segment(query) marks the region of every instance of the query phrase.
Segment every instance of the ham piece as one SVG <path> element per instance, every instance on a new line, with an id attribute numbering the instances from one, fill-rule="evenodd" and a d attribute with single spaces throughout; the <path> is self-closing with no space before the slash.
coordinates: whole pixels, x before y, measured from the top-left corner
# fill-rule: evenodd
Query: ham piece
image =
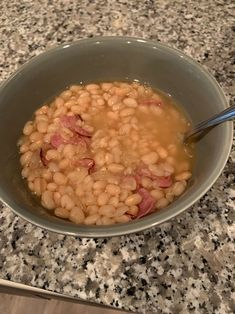
<path id="1" fill-rule="evenodd" d="M 64 143 L 64 139 L 62 137 L 59 133 L 56 133 L 52 135 L 50 141 L 51 145 L 55 148 L 58 148 L 60 145 Z"/>
<path id="2" fill-rule="evenodd" d="M 81 116 L 79 115 L 70 116 L 66 115 L 61 117 L 60 121 L 63 127 L 69 128 L 71 130 L 77 133 L 81 136 L 87 137 L 90 138 L 91 136 L 90 132 L 89 132 L 76 124 L 78 120 L 81 120 Z"/>
<path id="3" fill-rule="evenodd" d="M 76 115 L 70 116 L 66 115 L 61 117 L 60 120 L 61 125 L 69 129 L 73 132 L 73 136 L 70 139 L 66 140 L 58 132 L 52 135 L 51 140 L 50 139 L 51 144 L 54 148 L 58 148 L 61 144 L 69 144 L 87 146 L 90 144 L 90 140 L 91 136 L 90 132 L 77 125 L 77 121 L 83 121 L 82 117 L 78 114 Z"/>
<path id="4" fill-rule="evenodd" d="M 143 217 L 147 215 L 154 209 L 155 203 L 155 202 L 154 198 L 150 195 L 149 191 L 144 188 L 139 188 L 137 192 L 140 196 L 141 194 L 142 199 L 141 203 L 138 205 L 139 209 L 139 211 L 136 218 L 138 219 L 139 218 Z"/>
<path id="5" fill-rule="evenodd" d="M 172 181 L 172 177 L 170 176 L 158 176 L 153 174 L 148 168 L 144 167 L 137 170 L 137 172 L 136 179 L 137 177 L 139 182 L 140 181 L 139 177 L 147 177 L 156 182 L 158 187 L 166 188 L 171 186 L 173 182 Z"/>
<path id="6" fill-rule="evenodd" d="M 91 158 L 84 158 L 80 159 L 77 163 L 77 164 L 82 166 L 88 169 L 88 173 L 90 174 L 94 168 L 95 166 L 95 161 Z"/>

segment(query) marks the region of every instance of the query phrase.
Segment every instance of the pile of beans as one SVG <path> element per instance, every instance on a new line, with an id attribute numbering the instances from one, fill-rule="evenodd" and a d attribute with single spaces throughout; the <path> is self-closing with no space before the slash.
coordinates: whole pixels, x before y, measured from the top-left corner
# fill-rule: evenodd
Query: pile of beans
<path id="1" fill-rule="evenodd" d="M 81 85 L 74 85 L 60 94 L 52 103 L 43 106 L 36 111 L 33 120 L 26 123 L 23 129 L 23 136 L 19 139 L 20 162 L 22 166 L 22 175 L 27 181 L 29 189 L 39 197 L 43 206 L 60 218 L 67 219 L 77 224 L 96 225 L 106 225 L 118 223 L 124 223 L 140 218 L 165 207 L 184 192 L 191 174 L 193 155 L 193 150 L 186 149 L 181 140 L 182 134 L 186 132 L 190 125 L 186 118 L 170 97 L 135 82 L 131 83 L 114 82 L 108 83 Z"/>

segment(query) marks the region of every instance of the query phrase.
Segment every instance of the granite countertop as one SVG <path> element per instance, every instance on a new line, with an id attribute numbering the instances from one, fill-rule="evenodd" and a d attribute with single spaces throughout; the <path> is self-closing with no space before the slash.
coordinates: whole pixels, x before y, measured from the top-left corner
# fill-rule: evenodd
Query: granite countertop
<path id="1" fill-rule="evenodd" d="M 234 271 L 235 199 L 235 152 L 234 147 L 223 173 L 207 194 L 191 208 L 179 217 L 154 229 L 138 234 L 108 239 L 83 239 L 54 234 L 36 227 L 16 216 L 7 208 L 0 208 L 0 278 L 5 279 L 83 299 L 142 313 L 235 313 Z M 120 0 L 79 0 L 43 0 L 37 1 L 29 0 L 15 1 L 1 1 L 0 18 L 0 66 L 1 80 L 5 79 L 22 64 L 30 58 L 59 43 L 70 42 L 80 38 L 101 35 L 129 35 L 159 40 L 180 49 L 200 62 L 214 75 L 223 88 L 231 103 L 234 101 L 234 63 L 233 48 L 235 27 L 232 25 L 234 9 L 232 0 L 173 1 L 169 0 L 138 0 L 134 1 Z"/>

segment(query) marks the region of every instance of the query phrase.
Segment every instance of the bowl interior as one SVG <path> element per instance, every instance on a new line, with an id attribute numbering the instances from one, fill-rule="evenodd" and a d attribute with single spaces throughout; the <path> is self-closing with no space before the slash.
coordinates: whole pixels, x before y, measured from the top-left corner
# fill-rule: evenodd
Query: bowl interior
<path id="1" fill-rule="evenodd" d="M 227 105 L 223 94 L 214 80 L 194 62 L 180 52 L 156 43 L 130 38 L 100 38 L 96 39 L 84 40 L 49 51 L 32 60 L 25 65 L 1 87 L 0 94 L 0 198 L 16 212 L 32 222 L 55 231 L 84 236 L 108 236 L 134 232 L 155 225 L 172 217 L 179 213 L 189 206 L 203 194 L 217 178 L 227 159 L 230 148 L 232 136 L 232 127 L 230 123 L 223 124 L 213 129 L 197 144 L 196 161 L 192 181 L 186 193 L 167 208 L 141 220 L 127 224 L 108 227 L 97 227 L 77 226 L 69 222 L 61 220 L 51 215 L 42 208 L 38 202 L 30 193 L 20 175 L 19 157 L 16 144 L 21 134 L 23 126 L 37 108 L 70 85 L 81 82 L 85 83 L 98 81 L 127 80 L 137 80 L 158 88 L 171 95 L 182 105 L 194 124 L 224 109 Z"/>

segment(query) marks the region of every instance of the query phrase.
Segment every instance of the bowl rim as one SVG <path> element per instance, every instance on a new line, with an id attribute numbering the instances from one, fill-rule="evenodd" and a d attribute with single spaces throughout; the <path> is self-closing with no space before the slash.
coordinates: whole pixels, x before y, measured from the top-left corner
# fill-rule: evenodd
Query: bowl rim
<path id="1" fill-rule="evenodd" d="M 179 215 L 189 208 L 195 203 L 211 188 L 222 172 L 228 160 L 233 141 L 233 122 L 228 122 L 224 127 L 226 131 L 225 145 L 222 156 L 214 171 L 200 187 L 199 190 L 200 192 L 189 200 L 183 202 L 179 210 L 175 211 L 174 206 L 170 205 L 168 211 L 162 211 L 158 212 L 157 219 L 154 220 L 154 214 L 133 222 L 108 226 L 90 226 L 70 224 L 66 225 L 60 224 L 61 220 L 57 223 L 52 223 L 48 220 L 39 217 L 18 205 L 11 199 L 4 197 L 4 192 L 0 186 L 0 198 L 1 202 L 11 209 L 17 215 L 35 225 L 41 228 L 61 234 L 90 238 L 104 238 L 125 235 L 142 231 L 159 225 Z M 178 49 L 174 48 L 155 40 L 136 37 L 122 36 L 98 36 L 98 37 L 79 39 L 71 43 L 64 43 L 49 49 L 32 58 L 21 66 L 6 80 L 0 86 L 0 94 L 8 84 L 30 66 L 47 58 L 55 52 L 85 44 L 99 44 L 103 42 L 119 42 L 123 44 L 138 44 L 162 50 L 184 59 L 184 61 L 188 62 L 204 75 L 205 78 L 210 82 L 212 87 L 218 92 L 221 98 L 223 107 L 227 108 L 229 105 L 222 89 L 216 80 L 209 71 L 204 68 L 201 64 Z"/>

